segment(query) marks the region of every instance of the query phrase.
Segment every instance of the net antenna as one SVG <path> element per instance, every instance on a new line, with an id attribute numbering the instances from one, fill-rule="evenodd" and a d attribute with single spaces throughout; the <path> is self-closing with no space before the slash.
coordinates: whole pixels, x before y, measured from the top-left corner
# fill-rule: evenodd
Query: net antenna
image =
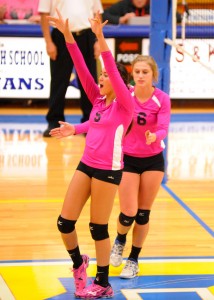
<path id="1" fill-rule="evenodd" d="M 182 15 L 181 30 L 181 35 L 182 41 L 184 41 L 186 37 L 185 32 L 186 23 L 187 17 L 187 5 L 186 0 L 182 0 Z M 177 3 L 177 0 L 176 1 Z"/>
<path id="2" fill-rule="evenodd" d="M 177 31 L 177 21 L 175 17 L 176 16 L 177 8 L 177 0 L 173 0 L 172 3 L 172 41 L 176 42 L 174 41 L 176 41 Z"/>
<path id="3" fill-rule="evenodd" d="M 165 43 L 175 48 L 179 52 L 188 55 L 193 61 L 198 63 L 210 72 L 214 74 L 214 64 L 213 67 L 210 63 L 204 62 L 200 59 L 200 57 L 188 49 L 191 48 L 191 43 L 193 44 L 196 39 L 199 44 L 206 44 L 209 48 L 209 39 L 204 38 L 190 39 L 186 38 L 186 28 L 191 29 L 191 25 L 197 27 L 197 25 L 206 25 L 210 28 L 212 28 L 213 33 L 214 20 L 214 0 L 213 3 L 213 9 L 195 9 L 189 14 L 188 8 L 188 4 L 186 0 L 172 0 L 172 39 L 166 38 L 164 40 Z M 178 1 L 181 6 L 181 26 L 180 39 L 178 39 L 177 28 L 177 13 Z M 214 38 L 213 34 L 212 32 L 210 38 Z M 201 0 L 201 4 L 205 3 Z"/>

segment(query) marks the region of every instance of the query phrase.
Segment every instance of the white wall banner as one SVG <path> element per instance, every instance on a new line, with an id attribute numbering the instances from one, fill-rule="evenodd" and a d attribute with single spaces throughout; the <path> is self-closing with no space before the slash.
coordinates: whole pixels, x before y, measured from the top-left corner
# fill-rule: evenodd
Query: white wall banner
<path id="1" fill-rule="evenodd" d="M 214 83 L 213 85 L 214 77 L 214 39 L 187 39 L 182 43 L 181 39 L 176 41 L 177 44 L 181 44 L 185 52 L 175 48 L 176 47 L 172 47 L 171 58 L 170 65 L 171 63 L 171 71 L 170 94 L 171 98 L 178 99 L 214 99 Z"/>
<path id="2" fill-rule="evenodd" d="M 37 99 L 42 98 L 46 99 L 49 97 L 50 81 L 49 56 L 47 56 L 45 43 L 43 37 L 0 37 L 0 98 L 20 98 Z M 170 97 L 173 99 L 214 99 L 214 86 L 213 82 L 214 74 L 214 39 L 205 40 L 195 39 L 188 39 L 184 41 L 184 48 L 190 55 L 183 53 L 178 49 L 172 47 L 171 58 L 171 70 Z M 66 98 L 77 99 L 80 97 L 80 92 L 76 87 L 70 86 L 67 91 Z M 142 54 L 148 54 L 149 50 L 149 39 L 142 39 Z M 113 54 L 115 53 L 115 39 L 106 39 Z M 197 62 L 194 58 L 200 59 L 201 63 Z M 178 39 L 176 43 L 182 43 Z M 201 65 L 207 65 L 207 68 Z M 71 80 L 74 74 L 71 74 Z"/>
<path id="3" fill-rule="evenodd" d="M 49 58 L 46 52 L 46 46 L 43 38 L 23 37 L 0 37 L 0 98 L 32 98 L 36 99 L 43 98 L 45 99 L 49 97 L 50 85 L 50 69 Z M 71 86 L 70 85 L 67 91 L 66 98 L 79 98 L 80 94 L 78 89 Z"/>

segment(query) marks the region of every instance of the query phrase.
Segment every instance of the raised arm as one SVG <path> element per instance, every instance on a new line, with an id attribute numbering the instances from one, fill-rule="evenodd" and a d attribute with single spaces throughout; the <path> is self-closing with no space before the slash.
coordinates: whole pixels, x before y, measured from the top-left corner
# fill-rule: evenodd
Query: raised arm
<path id="1" fill-rule="evenodd" d="M 96 98 L 100 95 L 98 86 L 94 79 L 90 73 L 87 67 L 84 59 L 82 54 L 77 45 L 73 35 L 70 28 L 69 27 L 69 21 L 68 19 L 64 20 L 63 19 L 59 11 L 60 10 L 56 10 L 58 17 L 59 18 L 49 16 L 47 17 L 49 21 L 50 24 L 58 29 L 64 36 L 66 43 L 67 48 L 72 59 L 74 63 L 78 76 L 87 95 L 90 101 L 93 103 Z"/>
<path id="2" fill-rule="evenodd" d="M 69 26 L 69 21 L 67 18 L 64 22 L 64 20 L 58 9 L 56 7 L 56 13 L 57 11 L 58 18 L 50 16 L 47 16 L 47 20 L 49 21 L 50 25 L 51 25 L 57 28 L 64 36 L 66 42 L 69 43 L 75 43 L 75 40 L 72 33 L 71 32 Z"/>
<path id="3" fill-rule="evenodd" d="M 104 36 L 103 32 L 103 28 L 108 21 L 106 19 L 106 21 L 102 23 L 101 20 L 99 12 L 98 11 L 94 19 L 89 19 L 90 25 L 91 23 L 91 28 L 94 33 L 95 34 L 100 46 L 101 55 L 104 63 L 105 68 L 107 72 L 114 90 L 117 97 L 118 102 L 127 110 L 133 109 L 133 104 L 132 102 L 130 93 L 122 78 L 121 77 L 116 65 L 115 61 L 109 48 Z"/>

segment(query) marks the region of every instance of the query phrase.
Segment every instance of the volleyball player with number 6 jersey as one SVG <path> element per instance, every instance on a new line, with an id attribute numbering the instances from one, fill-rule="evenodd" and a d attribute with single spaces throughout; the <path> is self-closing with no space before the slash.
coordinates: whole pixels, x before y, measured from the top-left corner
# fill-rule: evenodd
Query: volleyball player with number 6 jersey
<path id="1" fill-rule="evenodd" d="M 58 219 L 58 228 L 61 233 L 64 244 L 73 262 L 73 268 L 76 291 L 75 296 L 82 299 L 109 298 L 113 297 L 113 291 L 108 279 L 110 254 L 111 248 L 108 230 L 108 223 L 117 189 L 122 177 L 123 161 L 122 144 L 127 131 L 132 121 L 134 109 L 134 104 L 128 88 L 128 73 L 125 67 L 115 63 L 114 59 L 108 47 L 103 34 L 102 29 L 107 22 L 101 23 L 99 12 L 94 19 L 89 19 L 92 30 L 96 36 L 100 46 L 101 53 L 104 63 L 104 67 L 99 78 L 99 87 L 94 80 L 86 66 L 69 27 L 68 20 L 64 21 L 58 11 L 58 18 L 48 17 L 50 23 L 63 33 L 65 38 L 67 47 L 75 66 L 77 72 L 84 88 L 93 106 L 90 116 L 88 132 L 86 138 L 86 143 L 83 155 L 68 188 L 64 201 L 61 213 Z M 85 204 L 90 196 L 91 197 L 90 212 L 90 222 L 89 226 L 91 235 L 95 242 L 97 265 L 97 273 L 94 282 L 86 288 L 87 279 L 86 268 L 87 268 L 89 259 L 87 255 L 81 255 L 75 225 Z M 62 122 L 63 127 L 56 128 L 50 131 L 51 135 L 59 138 L 70 134 L 69 129 L 66 135 L 66 123 Z"/>
<path id="2" fill-rule="evenodd" d="M 116 267 L 120 266 L 123 260 L 122 254 L 126 243 L 126 237 L 133 224 L 132 239 L 132 245 L 130 253 L 123 269 L 120 275 L 121 278 L 134 278 L 138 272 L 138 258 L 149 230 L 149 219 L 152 206 L 164 176 L 164 162 L 163 151 L 165 147 L 163 140 L 166 138 L 170 119 L 170 98 L 167 94 L 154 86 L 158 79 L 158 68 L 154 59 L 150 56 L 138 55 L 132 63 L 132 74 L 135 85 L 130 90 L 135 104 L 134 117 L 130 133 L 125 137 L 123 149 L 124 155 L 124 166 L 122 179 L 119 188 L 120 212 L 117 222 L 117 235 L 111 252 L 110 261 L 112 265 Z"/>

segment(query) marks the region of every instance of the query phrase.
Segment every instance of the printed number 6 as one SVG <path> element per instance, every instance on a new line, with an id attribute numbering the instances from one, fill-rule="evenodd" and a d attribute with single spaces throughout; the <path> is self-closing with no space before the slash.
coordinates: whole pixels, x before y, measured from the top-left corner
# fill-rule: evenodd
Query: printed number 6
<path id="1" fill-rule="evenodd" d="M 137 119 L 137 123 L 140 125 L 145 125 L 146 123 L 146 119 L 143 117 L 146 117 L 146 114 L 142 112 L 141 111 L 138 115 Z"/>

